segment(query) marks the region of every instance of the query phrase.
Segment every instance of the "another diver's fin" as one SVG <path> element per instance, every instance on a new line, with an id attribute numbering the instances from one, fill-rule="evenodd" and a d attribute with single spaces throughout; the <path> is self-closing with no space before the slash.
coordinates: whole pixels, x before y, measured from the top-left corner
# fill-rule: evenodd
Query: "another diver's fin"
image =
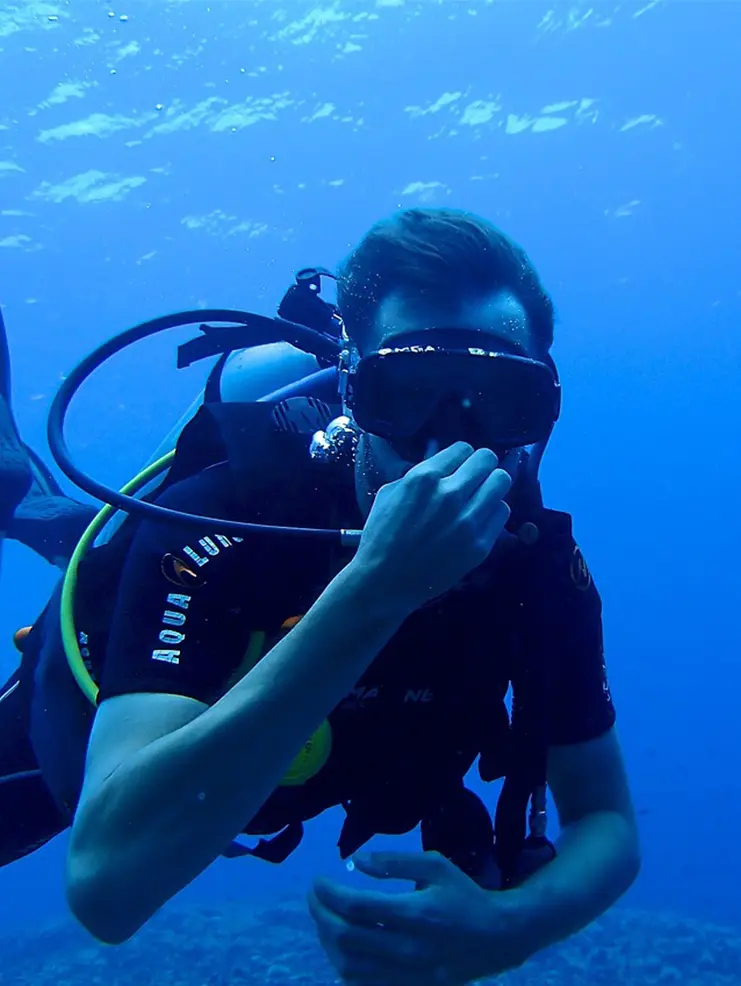
<path id="1" fill-rule="evenodd" d="M 26 449 L 19 440 L 10 408 L 4 394 L 0 394 L 0 538 L 7 534 L 15 512 L 31 489 L 33 477 Z"/>
<path id="2" fill-rule="evenodd" d="M 10 361 L 6 330 L 1 308 L 0 310 L 0 393 L 9 402 L 10 398 L 11 386 Z"/>
<path id="3" fill-rule="evenodd" d="M 64 567 L 69 560 L 81 536 L 97 513 L 95 508 L 78 502 L 63 493 L 50 494 L 36 482 L 36 473 L 28 494 L 17 508 L 8 528 L 8 537 L 22 543 L 57 567 Z"/>
<path id="4" fill-rule="evenodd" d="M 10 362 L 5 327 L 0 311 L 0 542 L 7 536 L 26 545 L 53 564 L 62 564 L 68 560 L 79 538 L 95 514 L 95 508 L 81 504 L 65 495 L 49 470 L 35 453 L 22 442 L 12 412 L 10 392 L 11 380 Z"/>
<path id="5" fill-rule="evenodd" d="M 14 512 L 31 488 L 32 475 L 26 451 L 20 440 L 11 409 L 11 377 L 9 352 L 5 327 L 1 310 L 0 313 L 0 542 L 6 534 Z"/>

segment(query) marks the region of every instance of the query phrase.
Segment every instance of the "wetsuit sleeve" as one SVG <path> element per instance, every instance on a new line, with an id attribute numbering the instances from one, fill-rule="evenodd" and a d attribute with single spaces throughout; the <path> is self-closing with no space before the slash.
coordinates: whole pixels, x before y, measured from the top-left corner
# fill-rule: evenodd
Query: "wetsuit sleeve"
<path id="1" fill-rule="evenodd" d="M 250 639 L 254 616 L 249 583 L 249 567 L 245 562 L 245 542 L 211 531 L 145 522 L 140 527 L 129 550 L 119 585 L 100 682 L 100 700 L 127 693 L 153 692 L 183 695 L 211 705 L 225 692 L 241 668 Z M 214 491 L 213 478 L 202 474 L 170 488 L 159 502 L 166 506 L 212 516 L 224 516 L 224 506 Z"/>
<path id="2" fill-rule="evenodd" d="M 600 596 L 580 549 L 571 538 L 569 550 L 563 553 L 554 572 L 547 605 L 555 639 L 551 641 L 550 659 L 554 662 L 547 672 L 549 682 L 548 745 L 569 745 L 596 739 L 611 728 L 615 721 L 615 711 L 609 687 L 603 647 L 602 606 Z"/>

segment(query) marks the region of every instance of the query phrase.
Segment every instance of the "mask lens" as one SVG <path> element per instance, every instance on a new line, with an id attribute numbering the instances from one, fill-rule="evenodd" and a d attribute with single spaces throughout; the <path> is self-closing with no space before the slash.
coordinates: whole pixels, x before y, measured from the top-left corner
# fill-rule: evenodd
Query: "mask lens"
<path id="1" fill-rule="evenodd" d="M 390 441 L 439 438 L 445 445 L 457 440 L 471 441 L 474 445 L 503 449 L 523 446 L 546 439 L 558 414 L 559 389 L 553 373 L 545 363 L 523 357 L 477 351 L 422 348 L 381 352 L 364 358 L 359 363 L 353 384 L 353 412 L 359 426 Z"/>

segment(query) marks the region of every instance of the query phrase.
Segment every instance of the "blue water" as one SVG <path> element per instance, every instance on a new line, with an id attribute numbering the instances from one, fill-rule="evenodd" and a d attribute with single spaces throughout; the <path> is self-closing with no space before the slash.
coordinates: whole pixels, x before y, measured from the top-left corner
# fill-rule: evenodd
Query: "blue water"
<path id="1" fill-rule="evenodd" d="M 272 312 L 298 266 L 335 265 L 372 222 L 402 206 L 444 204 L 480 211 L 524 244 L 555 299 L 559 315 L 555 351 L 564 385 L 564 412 L 542 470 L 547 504 L 573 512 L 576 532 L 604 599 L 607 654 L 644 845 L 644 872 L 627 899 L 630 906 L 741 925 L 741 791 L 738 753 L 741 638 L 738 624 L 741 472 L 741 263 L 738 106 L 741 5 L 733 2 L 469 2 L 250 2 L 40 2 L 0 3 L 0 297 L 12 341 L 15 407 L 26 440 L 45 453 L 45 416 L 60 378 L 94 345 L 134 322 L 176 310 L 209 305 Z M 174 369 L 175 331 L 121 357 L 87 386 L 70 421 L 74 452 L 103 482 L 122 483 L 136 471 L 197 391 L 207 371 Z M 183 894 L 185 901 L 266 900 L 305 885 L 316 872 L 337 873 L 335 815 L 314 823 L 300 852 L 279 870 L 261 864 L 219 863 Z M 34 857 L 0 873 L 0 930 L 62 915 L 63 837 Z M 42 563 L 12 545 L 6 551 L 0 596 L 1 671 L 12 668 L 11 631 L 36 617 L 55 576 Z"/>

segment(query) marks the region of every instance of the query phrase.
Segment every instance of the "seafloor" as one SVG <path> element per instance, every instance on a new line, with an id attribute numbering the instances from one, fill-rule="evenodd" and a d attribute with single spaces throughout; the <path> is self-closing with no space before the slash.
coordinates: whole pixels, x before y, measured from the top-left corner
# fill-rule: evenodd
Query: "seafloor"
<path id="1" fill-rule="evenodd" d="M 299 984 L 303 986 L 330 986 L 336 979 L 316 941 L 303 905 L 289 902 L 262 911 L 238 903 L 204 909 L 167 909 L 132 941 L 119 948 L 98 947 L 77 928 L 66 923 L 0 940 L 2 959 L 0 979 L 2 986 L 148 986 L 220 986 L 228 984 Z M 617 909 L 566 945 L 539 956 L 522 969 L 499 980 L 505 986 L 651 986 L 658 984 L 689 986 L 741 986 L 741 932 L 666 914 Z"/>

